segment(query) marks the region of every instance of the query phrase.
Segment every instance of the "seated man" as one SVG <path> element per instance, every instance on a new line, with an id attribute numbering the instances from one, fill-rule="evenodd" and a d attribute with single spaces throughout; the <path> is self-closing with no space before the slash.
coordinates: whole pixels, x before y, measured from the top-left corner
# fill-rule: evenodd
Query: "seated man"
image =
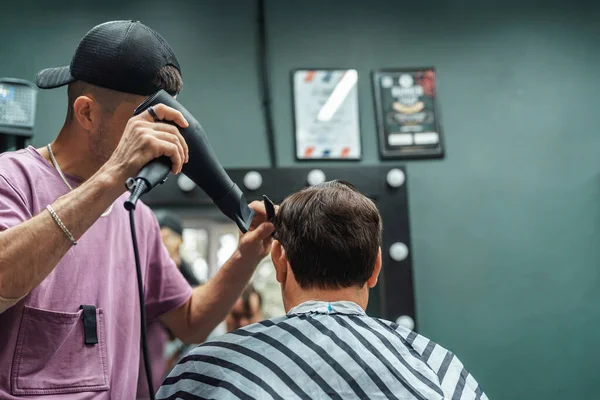
<path id="1" fill-rule="evenodd" d="M 265 399 L 383 398 L 402 399 L 487 399 L 479 385 L 452 353 L 418 334 L 389 321 L 369 317 L 365 313 L 370 289 L 376 285 L 381 266 L 381 220 L 375 204 L 350 185 L 338 180 L 305 189 L 286 198 L 281 205 L 275 219 L 275 239 L 271 252 L 287 315 L 247 326 L 203 344 L 185 356 L 165 380 L 158 393 L 158 398 Z"/>

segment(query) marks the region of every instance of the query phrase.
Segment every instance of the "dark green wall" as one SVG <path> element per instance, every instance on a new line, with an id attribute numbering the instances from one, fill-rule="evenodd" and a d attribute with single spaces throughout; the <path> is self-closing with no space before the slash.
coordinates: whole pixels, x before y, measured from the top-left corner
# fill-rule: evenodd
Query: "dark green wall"
<path id="1" fill-rule="evenodd" d="M 267 1 L 277 151 L 281 165 L 294 166 L 289 71 L 298 67 L 354 67 L 360 71 L 360 101 L 365 165 L 378 163 L 369 71 L 379 67 L 436 66 L 438 73 L 439 101 L 448 157 L 441 161 L 412 162 L 407 164 L 418 318 L 422 332 L 456 352 L 493 399 L 589 399 L 598 397 L 600 354 L 600 138 L 597 125 L 600 84 L 598 41 L 600 37 L 600 7 L 579 1 L 458 1 L 403 2 L 383 0 L 357 1 Z M 46 2 L 5 2 L 0 30 L 0 75 L 32 79 L 39 68 L 67 64 L 80 37 L 93 25 L 112 18 L 137 18 L 161 32 L 176 50 L 184 70 L 185 88 L 180 100 L 200 118 L 220 159 L 227 167 L 268 166 L 263 120 L 260 113 L 258 73 L 256 69 L 255 14 L 253 1 L 105 2 L 101 4 L 62 1 Z M 44 145 L 59 130 L 65 110 L 65 91 L 40 92 L 35 146 Z"/>

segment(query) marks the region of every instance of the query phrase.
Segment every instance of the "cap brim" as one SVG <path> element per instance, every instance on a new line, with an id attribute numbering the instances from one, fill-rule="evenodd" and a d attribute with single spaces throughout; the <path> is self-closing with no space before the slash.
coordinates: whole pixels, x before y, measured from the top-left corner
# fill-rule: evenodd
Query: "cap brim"
<path id="1" fill-rule="evenodd" d="M 50 68 L 40 71 L 36 76 L 36 84 L 39 88 L 44 89 L 50 89 L 60 87 L 66 85 L 75 81 L 70 72 L 70 66 L 65 66 L 63 67 Z"/>

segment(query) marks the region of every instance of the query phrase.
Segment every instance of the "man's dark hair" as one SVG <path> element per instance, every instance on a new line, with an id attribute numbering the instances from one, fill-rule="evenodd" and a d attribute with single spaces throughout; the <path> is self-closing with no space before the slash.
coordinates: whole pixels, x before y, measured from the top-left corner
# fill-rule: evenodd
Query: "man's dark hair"
<path id="1" fill-rule="evenodd" d="M 355 286 L 362 287 L 372 274 L 381 242 L 382 223 L 376 205 L 349 183 L 341 181 L 332 181 L 310 187 L 289 196 L 282 202 L 274 220 L 275 237 L 284 248 L 296 280 L 303 289 L 317 288 L 326 289 L 337 289 Z"/>
<path id="2" fill-rule="evenodd" d="M 76 81 L 68 85 L 68 101 L 67 122 L 71 121 L 73 117 L 73 106 L 76 99 L 86 93 L 92 93 L 103 109 L 108 115 L 112 115 L 117 107 L 129 94 L 109 89 L 100 87 L 81 81 Z M 153 83 L 158 89 L 163 89 L 169 93 L 174 94 L 180 93 L 183 87 L 183 80 L 181 74 L 178 69 L 170 65 L 168 65 L 161 68 L 156 72 Z"/>

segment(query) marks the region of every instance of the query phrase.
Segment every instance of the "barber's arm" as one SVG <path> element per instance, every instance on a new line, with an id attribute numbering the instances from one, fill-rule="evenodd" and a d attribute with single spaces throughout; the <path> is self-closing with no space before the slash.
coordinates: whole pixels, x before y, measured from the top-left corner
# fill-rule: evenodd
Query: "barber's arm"
<path id="1" fill-rule="evenodd" d="M 44 210 L 37 215 L 0 233 L 0 297 L 4 298 L 5 307 L 10 304 L 9 299 L 19 299 L 36 287 L 46 278 L 72 245 L 70 241 L 61 230 L 48 211 Z M 111 177 L 103 174 L 93 178 L 73 191 L 55 201 L 52 206 L 63 223 L 76 239 L 85 232 L 120 193 L 115 192 Z M 8 214 L 15 219 L 24 220 L 28 215 L 28 207 L 8 181 L 0 177 L 0 200 L 4 203 L 1 210 L 3 217 Z"/>
<path id="2" fill-rule="evenodd" d="M 145 112 L 129 120 L 119 144 L 109 161 L 93 176 L 77 188 L 56 200 L 51 206 L 62 223 L 75 239 L 80 238 L 100 216 L 124 191 L 124 183 L 127 178 L 134 175 L 149 161 L 162 155 L 170 157 L 173 163 L 173 172 L 180 172 L 181 167 L 187 158 L 187 145 L 175 127 L 167 124 L 155 123 L 153 117 Z M 4 177 L 0 176 L 0 223 L 8 221 L 4 226 L 9 228 L 4 230 L 0 227 L 0 298 L 5 299 L 0 304 L 0 313 L 11 304 L 11 299 L 18 300 L 40 284 L 52 271 L 72 245 L 70 239 L 66 236 L 48 211 L 44 209 L 35 216 L 28 215 L 30 208 L 25 199 Z M 172 121 L 183 127 L 187 127 L 187 123 L 180 112 L 163 105 L 153 107 L 160 119 Z"/>
<path id="3" fill-rule="evenodd" d="M 161 316 L 162 322 L 181 340 L 186 343 L 202 343 L 210 333 L 226 316 L 248 283 L 259 262 L 270 253 L 272 239 L 273 225 L 266 221 L 266 213 L 262 202 L 254 202 L 249 205 L 256 211 L 250 231 L 240 236 L 238 248 L 231 258 L 221 267 L 216 275 L 205 284 L 194 289 L 192 296 L 188 302 L 182 306 Z"/>

